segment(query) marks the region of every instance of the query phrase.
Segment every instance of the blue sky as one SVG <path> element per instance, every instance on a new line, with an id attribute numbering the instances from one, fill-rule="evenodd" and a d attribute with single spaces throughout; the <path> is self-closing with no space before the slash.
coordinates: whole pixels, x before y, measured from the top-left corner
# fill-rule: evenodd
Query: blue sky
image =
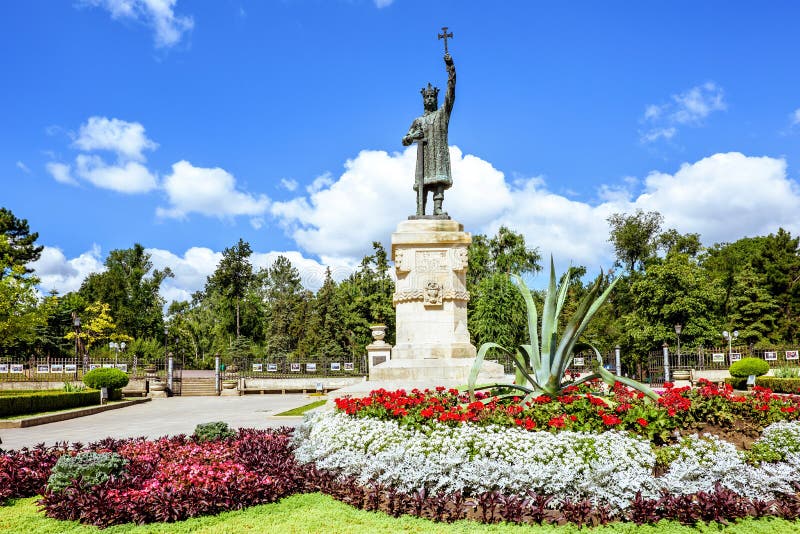
<path id="1" fill-rule="evenodd" d="M 795 2 L 492 2 L 389 0 L 315 0 L 187 2 L 183 0 L 91 0 L 68 2 L 34 0 L 0 5 L 0 67 L 2 203 L 38 231 L 46 252 L 35 266 L 45 289 L 73 290 L 85 275 L 100 268 L 107 252 L 139 242 L 149 248 L 157 266 L 170 265 L 178 276 L 163 289 L 166 298 L 180 298 L 201 287 L 223 250 L 241 237 L 252 244 L 256 265 L 267 265 L 279 253 L 287 253 L 313 288 L 327 264 L 342 278 L 377 239 L 388 246 L 392 229 L 413 210 L 413 155 L 399 141 L 422 108 L 419 88 L 430 81 L 443 87 L 446 80 L 438 31 L 445 24 L 456 34 L 449 46 L 459 74 L 450 134 L 455 184 L 445 197 L 445 209 L 474 233 L 493 233 L 500 224 L 510 225 L 562 266 L 572 262 L 607 269 L 613 262 L 605 219 L 610 213 L 657 209 L 665 215 L 666 226 L 701 234 L 707 244 L 775 231 L 781 226 L 800 233 L 800 75 L 795 27 L 800 11 Z"/>

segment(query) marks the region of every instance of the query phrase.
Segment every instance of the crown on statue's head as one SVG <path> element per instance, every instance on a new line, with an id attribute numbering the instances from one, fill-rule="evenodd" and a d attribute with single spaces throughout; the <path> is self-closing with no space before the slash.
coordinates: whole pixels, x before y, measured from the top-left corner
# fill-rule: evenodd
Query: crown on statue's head
<path id="1" fill-rule="evenodd" d="M 432 86 L 431 83 L 428 83 L 427 88 L 423 88 L 421 89 L 421 93 L 423 97 L 424 98 L 428 96 L 432 96 L 438 98 L 439 88 L 437 87 Z"/>

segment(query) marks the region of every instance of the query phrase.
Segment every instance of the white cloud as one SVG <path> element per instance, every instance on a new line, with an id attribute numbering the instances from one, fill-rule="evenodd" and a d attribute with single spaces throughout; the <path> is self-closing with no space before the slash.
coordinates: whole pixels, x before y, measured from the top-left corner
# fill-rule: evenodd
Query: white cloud
<path id="1" fill-rule="evenodd" d="M 47 172 L 52 175 L 55 180 L 61 183 L 72 185 L 77 185 L 78 183 L 71 175 L 71 169 L 70 165 L 56 162 L 50 162 L 45 165 Z"/>
<path id="2" fill-rule="evenodd" d="M 163 186 L 171 206 L 157 208 L 157 214 L 162 217 L 177 218 L 185 218 L 188 214 L 193 212 L 221 218 L 242 215 L 250 215 L 256 217 L 263 215 L 269 207 L 269 199 L 263 195 L 255 196 L 237 190 L 235 178 L 224 169 L 195 167 L 190 162 L 183 160 L 172 165 L 172 173 L 165 177 Z"/>
<path id="3" fill-rule="evenodd" d="M 72 144 L 77 148 L 86 152 L 97 150 L 107 150 L 116 153 L 120 161 L 133 161 L 142 162 L 147 161 L 142 151 L 156 149 L 159 145 L 146 137 L 143 125 L 137 122 L 129 122 L 115 118 L 109 119 L 105 117 L 94 116 L 89 118 L 85 124 L 81 125 L 78 135 Z"/>
<path id="4" fill-rule="evenodd" d="M 85 152 L 76 156 L 74 174 L 70 165 L 57 162 L 49 162 L 46 166 L 49 173 L 59 182 L 72 185 L 78 185 L 78 178 L 89 182 L 95 186 L 128 194 L 145 193 L 157 188 L 157 177 L 142 164 L 147 161 L 143 151 L 156 149 L 159 145 L 146 137 L 144 128 L 140 123 L 94 116 L 81 125 L 72 146 Z M 89 153 L 98 150 L 110 151 L 116 154 L 116 163 L 108 164 L 101 156 Z"/>
<path id="5" fill-rule="evenodd" d="M 561 269 L 570 263 L 583 264 L 592 269 L 613 264 L 613 250 L 608 242 L 609 230 L 606 219 L 613 213 L 631 213 L 638 209 L 659 211 L 665 216 L 665 228 L 673 227 L 682 232 L 699 232 L 705 244 L 774 232 L 781 226 L 795 233 L 800 233 L 796 210 L 800 203 L 800 190 L 797 183 L 787 177 L 785 160 L 766 157 L 749 157 L 739 153 L 716 154 L 693 163 L 685 163 L 675 173 L 653 172 L 641 180 L 628 176 L 617 183 L 599 187 L 596 202 L 578 201 L 548 190 L 545 180 L 540 177 L 515 180 L 511 183 L 489 163 L 473 155 L 463 156 L 458 148 L 451 147 L 454 187 L 445 194 L 444 208 L 470 232 L 493 235 L 501 224 L 525 234 L 528 245 L 538 247 L 545 256 L 552 252 Z M 415 162 L 414 148 L 401 153 L 365 151 L 346 163 L 343 174 L 318 190 L 311 188 L 308 195 L 273 204 L 271 211 L 302 250 L 320 256 L 323 262 L 353 263 L 371 251 L 371 241 L 380 241 L 388 246 L 396 225 L 414 211 L 415 202 L 411 184 Z"/>
<path id="6" fill-rule="evenodd" d="M 299 185 L 297 181 L 293 179 L 281 178 L 280 183 L 281 187 L 291 192 L 297 189 Z"/>
<path id="7" fill-rule="evenodd" d="M 123 164 L 113 165 L 108 165 L 98 156 L 81 154 L 76 157 L 76 175 L 98 187 L 128 194 L 149 192 L 157 187 L 156 177 L 144 166 L 138 162 L 130 161 Z"/>
<path id="8" fill-rule="evenodd" d="M 685 163 L 672 175 L 654 171 L 645 178 L 645 191 L 636 199 L 634 207 L 646 210 L 657 210 L 664 214 L 665 227 L 673 227 L 682 232 L 699 232 L 705 243 L 735 240 L 745 236 L 763 235 L 775 231 L 781 226 L 795 233 L 800 232 L 800 220 L 797 216 L 797 210 L 800 205 L 800 186 L 786 175 L 786 160 L 769 157 L 749 157 L 737 152 L 715 154 L 691 164 Z"/>
<path id="9" fill-rule="evenodd" d="M 31 174 L 31 171 L 29 167 L 23 162 L 18 160 L 16 163 L 16 167 L 21 170 L 25 173 L 27 174 Z"/>
<path id="10" fill-rule="evenodd" d="M 100 7 L 108 11 L 113 19 L 126 19 L 140 22 L 152 28 L 154 33 L 156 47 L 169 47 L 178 43 L 184 34 L 192 29 L 194 25 L 193 17 L 176 15 L 174 10 L 177 0 L 83 0 L 84 4 L 96 7 Z"/>
<path id="11" fill-rule="evenodd" d="M 800 108 L 799 108 L 795 110 L 794 110 L 790 116 L 791 125 L 794 126 L 800 124 Z"/>
<path id="12" fill-rule="evenodd" d="M 394 1 L 395 0 L 374 0 L 374 2 L 377 8 L 382 8 L 390 6 Z"/>
<path id="13" fill-rule="evenodd" d="M 285 202 L 275 202 L 271 210 L 302 249 L 322 257 L 356 259 L 369 252 L 372 241 L 386 241 L 399 222 L 415 212 L 415 197 L 412 188 L 417 149 L 412 147 L 401 153 L 389 154 L 383 151 L 362 151 L 355 159 L 346 161 L 344 173 L 335 181 L 328 175 L 318 178 L 308 190 L 308 196 L 301 196 Z M 471 155 L 462 156 L 460 149 L 451 146 L 451 160 L 455 186 L 445 194 L 445 208 L 461 222 L 473 228 L 481 227 L 511 203 L 510 192 L 502 173 L 483 160 Z"/>
<path id="14" fill-rule="evenodd" d="M 45 246 L 39 259 L 29 265 L 40 279 L 39 287 L 45 293 L 55 290 L 62 294 L 78 290 L 84 279 L 90 274 L 104 271 L 105 267 L 100 259 L 100 248 L 95 244 L 92 249 L 81 254 L 77 257 L 68 260 L 60 248 Z"/>
<path id="15" fill-rule="evenodd" d="M 191 294 L 204 288 L 207 277 L 213 274 L 223 255 L 206 247 L 191 247 L 182 256 L 167 250 L 150 248 L 145 250 L 150 254 L 154 268 L 161 269 L 168 267 L 174 272 L 174 278 L 165 280 L 161 288 L 161 294 L 169 303 L 173 300 L 191 300 Z M 321 287 L 325 277 L 326 266 L 315 260 L 305 257 L 298 251 L 286 251 L 280 252 L 272 251 L 270 252 L 254 252 L 250 258 L 251 263 L 255 269 L 268 267 L 281 255 L 287 257 L 298 270 L 304 287 L 314 291 Z M 355 265 L 340 263 L 331 265 L 332 276 L 337 280 L 342 280 L 353 272 Z"/>
<path id="16" fill-rule="evenodd" d="M 652 104 L 647 106 L 643 115 L 642 122 L 648 124 L 647 130 L 640 132 L 640 140 L 644 143 L 651 143 L 661 139 L 669 140 L 677 134 L 677 126 L 700 126 L 703 122 L 712 112 L 724 110 L 728 107 L 724 98 L 724 91 L 713 82 L 707 82 L 704 84 L 693 87 L 682 93 L 672 95 L 669 102 L 659 105 Z"/>

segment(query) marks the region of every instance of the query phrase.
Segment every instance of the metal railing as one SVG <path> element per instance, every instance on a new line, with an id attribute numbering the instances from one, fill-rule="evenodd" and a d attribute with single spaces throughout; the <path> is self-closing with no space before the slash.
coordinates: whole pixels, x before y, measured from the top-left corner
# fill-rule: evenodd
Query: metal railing
<path id="1" fill-rule="evenodd" d="M 366 356 L 342 358 L 320 357 L 296 360 L 283 357 L 263 358 L 235 358 L 233 366 L 229 365 L 220 373 L 223 380 L 242 378 L 298 378 L 321 377 L 349 377 L 366 376 L 368 372 Z"/>
<path id="2" fill-rule="evenodd" d="M 771 368 L 788 367 L 800 367 L 800 348 L 779 348 L 757 349 L 746 346 L 733 346 L 729 349 L 725 346 L 721 347 L 681 349 L 680 354 L 671 347 L 666 347 L 670 378 L 674 376 L 674 371 L 699 370 L 727 370 L 733 362 L 746 357 L 753 357 L 765 360 Z M 647 369 L 649 382 L 654 385 L 663 384 L 665 371 L 664 366 L 665 358 L 663 350 L 651 351 L 648 355 Z"/>
<path id="3" fill-rule="evenodd" d="M 166 377 L 166 366 L 163 360 L 150 363 L 142 363 L 136 355 L 121 355 L 114 357 L 48 357 L 0 356 L 0 382 L 63 382 L 80 381 L 87 372 L 97 368 L 117 368 L 127 373 L 131 379 L 145 379 L 145 369 L 152 367 L 156 376 Z"/>

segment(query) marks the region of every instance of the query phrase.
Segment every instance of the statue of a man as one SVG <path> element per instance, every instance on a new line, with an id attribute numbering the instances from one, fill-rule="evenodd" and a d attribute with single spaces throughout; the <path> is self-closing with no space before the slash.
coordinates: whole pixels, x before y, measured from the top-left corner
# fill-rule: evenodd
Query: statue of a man
<path id="1" fill-rule="evenodd" d="M 403 137 L 402 144 L 408 146 L 415 142 L 419 142 L 418 150 L 422 153 L 417 158 L 417 176 L 421 176 L 423 185 L 422 205 L 417 207 L 417 215 L 424 215 L 427 202 L 428 192 L 432 192 L 434 203 L 433 215 L 447 217 L 447 214 L 442 211 L 442 204 L 445 190 L 451 188 L 452 180 L 448 141 L 448 127 L 455 97 L 456 72 L 452 58 L 449 53 L 445 53 L 444 60 L 448 74 L 447 88 L 443 108 L 438 108 L 438 88 L 430 85 L 420 91 L 423 97 L 424 114 L 414 120 L 407 134 Z M 418 185 L 415 181 L 414 190 L 418 191 Z"/>

